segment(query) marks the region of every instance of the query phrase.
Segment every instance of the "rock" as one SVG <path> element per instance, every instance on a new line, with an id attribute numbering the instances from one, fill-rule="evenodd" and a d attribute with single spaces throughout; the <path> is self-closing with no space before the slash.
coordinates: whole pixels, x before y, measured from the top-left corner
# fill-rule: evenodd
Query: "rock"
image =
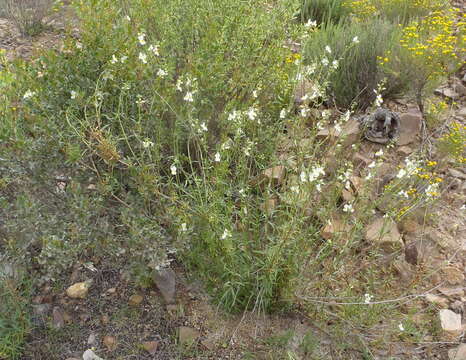
<path id="1" fill-rule="evenodd" d="M 466 107 L 462 107 L 456 114 L 457 116 L 461 118 L 466 119 Z"/>
<path id="2" fill-rule="evenodd" d="M 56 305 L 53 309 L 52 314 L 52 326 L 56 329 L 60 329 L 64 326 L 65 322 L 62 310 L 57 306 Z"/>
<path id="3" fill-rule="evenodd" d="M 442 87 L 444 88 L 439 88 L 434 91 L 434 94 L 445 97 L 450 99 L 455 100 L 459 99 L 460 95 L 455 91 L 451 88 L 447 87 Z"/>
<path id="4" fill-rule="evenodd" d="M 195 329 L 188 327 L 184 326 L 180 326 L 182 327 L 179 327 L 179 343 L 182 345 L 186 345 L 193 344 L 200 336 L 200 332 Z"/>
<path id="5" fill-rule="evenodd" d="M 66 293 L 70 298 L 77 299 L 83 299 L 87 296 L 91 283 L 90 281 L 87 281 L 83 282 L 76 283 L 66 289 Z"/>
<path id="6" fill-rule="evenodd" d="M 275 186 L 280 185 L 283 183 L 285 177 L 286 171 L 285 166 L 281 165 L 280 165 L 267 169 L 262 172 L 262 176 Z"/>
<path id="7" fill-rule="evenodd" d="M 97 341 L 95 333 L 91 333 L 88 338 L 87 343 L 88 345 L 92 346 L 92 347 L 97 345 Z"/>
<path id="8" fill-rule="evenodd" d="M 466 343 L 463 343 L 458 346 L 458 347 L 454 349 L 450 349 L 448 352 L 449 358 L 451 360 L 466 360 Z"/>
<path id="9" fill-rule="evenodd" d="M 162 269 L 155 272 L 154 277 L 154 281 L 157 287 L 161 293 L 166 303 L 170 304 L 174 303 L 175 299 L 176 289 L 176 282 L 175 273 L 172 269 L 166 268 L 168 269 Z"/>
<path id="10" fill-rule="evenodd" d="M 460 178 L 461 179 L 466 180 L 466 174 L 464 172 L 454 169 L 450 168 L 448 169 L 449 175 L 450 175 L 456 178 Z"/>
<path id="11" fill-rule="evenodd" d="M 143 342 L 143 347 L 149 354 L 154 355 L 157 351 L 159 343 L 156 341 L 146 341 L 148 342 Z"/>
<path id="12" fill-rule="evenodd" d="M 450 305 L 450 308 L 456 312 L 461 314 L 462 312 L 464 315 L 464 308 L 466 304 L 463 301 L 457 300 Z"/>
<path id="13" fill-rule="evenodd" d="M 103 314 L 100 318 L 100 322 L 101 320 L 102 325 L 107 325 L 109 322 L 109 316 L 104 314 L 104 316 Z"/>
<path id="14" fill-rule="evenodd" d="M 399 115 L 395 112 L 393 112 L 386 108 L 379 107 L 371 114 L 360 117 L 359 120 L 364 130 L 364 137 L 369 141 L 381 144 L 386 144 L 391 141 L 397 139 L 399 135 L 400 121 Z"/>
<path id="15" fill-rule="evenodd" d="M 427 294 L 425 297 L 426 300 L 431 303 L 439 306 L 446 309 L 446 307 L 447 309 L 449 304 L 448 299 L 445 298 L 437 295 L 431 294 Z"/>
<path id="16" fill-rule="evenodd" d="M 414 278 L 414 274 L 411 268 L 409 263 L 408 263 L 402 259 L 398 259 L 393 262 L 393 267 L 398 275 L 404 283 L 410 283 Z"/>
<path id="17" fill-rule="evenodd" d="M 134 306 L 138 306 L 143 300 L 143 296 L 139 294 L 135 294 L 135 295 L 130 296 L 129 301 L 129 305 Z"/>
<path id="18" fill-rule="evenodd" d="M 31 319 L 33 324 L 38 327 L 42 327 L 46 325 L 48 315 L 51 309 L 51 305 L 49 304 L 41 304 L 37 305 L 32 305 L 33 312 L 32 313 L 32 319 Z"/>
<path id="19" fill-rule="evenodd" d="M 413 149 L 407 146 L 402 146 L 397 149 L 397 153 L 401 154 L 402 155 L 406 156 L 410 155 L 413 151 Z"/>
<path id="20" fill-rule="evenodd" d="M 465 96 L 466 94 L 466 86 L 463 85 L 459 80 L 460 79 L 454 79 L 456 80 L 452 86 L 452 90 L 460 96 L 458 97 Z"/>
<path id="21" fill-rule="evenodd" d="M 420 226 L 416 221 L 411 219 L 407 219 L 407 220 L 401 222 L 400 225 L 400 229 L 402 233 L 404 233 L 409 234 L 418 232 L 420 228 Z"/>
<path id="22" fill-rule="evenodd" d="M 414 242 L 410 242 L 405 245 L 405 261 L 410 264 L 412 265 L 416 265 L 418 264 L 419 252 L 418 254 L 417 244 Z"/>
<path id="23" fill-rule="evenodd" d="M 111 336 L 104 336 L 102 341 L 105 346 L 107 347 L 108 351 L 112 351 L 116 349 L 117 345 L 117 342 L 115 337 Z"/>
<path id="24" fill-rule="evenodd" d="M 348 190 L 344 189 L 342 191 L 342 197 L 345 202 L 352 202 L 354 200 L 354 196 L 352 192 Z"/>
<path id="25" fill-rule="evenodd" d="M 396 224 L 392 219 L 379 218 L 366 227 L 365 239 L 369 242 L 378 244 L 387 250 L 395 250 L 400 248 L 402 244 L 401 236 L 399 232 Z"/>
<path id="26" fill-rule="evenodd" d="M 98 356 L 90 349 L 89 349 L 85 351 L 82 356 L 83 360 L 104 360 Z"/>
<path id="27" fill-rule="evenodd" d="M 355 168 L 360 168 L 358 169 L 365 168 L 373 162 L 373 160 L 364 155 L 363 155 L 359 153 L 355 153 L 352 158 L 353 162 Z"/>
<path id="28" fill-rule="evenodd" d="M 451 285 L 455 285 L 462 284 L 464 280 L 464 273 L 459 269 L 453 266 L 448 266 L 444 268 L 443 268 L 441 272 L 445 274 L 447 282 Z"/>
<path id="29" fill-rule="evenodd" d="M 400 116 L 400 127 L 399 136 L 397 142 L 397 146 L 404 146 L 413 142 L 417 139 L 417 137 L 420 132 L 423 120 L 422 113 L 418 111 L 405 113 Z"/>
<path id="30" fill-rule="evenodd" d="M 267 214 L 267 215 L 271 215 L 274 211 L 276 208 L 278 204 L 278 199 L 274 197 L 268 199 L 261 204 L 261 210 Z"/>
<path id="31" fill-rule="evenodd" d="M 442 288 L 438 288 L 438 291 L 444 295 L 449 297 L 453 297 L 455 296 L 460 297 L 464 296 L 465 293 L 463 288 L 461 287 L 454 288 L 440 287 Z"/>
<path id="32" fill-rule="evenodd" d="M 442 329 L 446 332 L 451 333 L 455 335 L 461 333 L 462 329 L 461 319 L 461 315 L 447 309 L 441 309 L 439 313 L 441 324 Z"/>
<path id="33" fill-rule="evenodd" d="M 337 219 L 332 219 L 334 220 L 329 221 L 322 230 L 321 232 L 321 236 L 325 239 L 327 240 L 331 239 L 336 235 L 343 233 L 348 232 L 351 230 L 351 226 L 348 224 L 343 223 L 342 221 Z"/>

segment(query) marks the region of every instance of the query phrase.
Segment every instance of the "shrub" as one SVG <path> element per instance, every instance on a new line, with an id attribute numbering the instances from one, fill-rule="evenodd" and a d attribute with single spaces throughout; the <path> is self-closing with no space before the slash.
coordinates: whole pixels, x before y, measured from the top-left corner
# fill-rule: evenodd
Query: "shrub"
<path id="1" fill-rule="evenodd" d="M 397 75 L 386 72 L 380 67 L 378 58 L 389 52 L 393 54 L 397 52 L 400 29 L 388 22 L 381 20 L 375 20 L 367 23 L 361 23 L 357 22 L 349 23 L 328 24 L 319 31 L 314 33 L 307 41 L 305 47 L 305 63 L 316 63 L 322 66 L 328 64 L 328 68 L 335 64 L 332 74 L 328 77 L 329 88 L 328 93 L 336 104 L 341 107 L 350 107 L 354 102 L 360 110 L 368 107 L 374 100 L 376 96 L 375 91 L 384 78 L 385 90 L 382 95 L 387 96 L 398 93 L 406 87 L 410 80 L 408 74 L 400 74 L 403 70 L 402 64 L 398 69 Z M 326 54 L 326 62 L 321 58 L 321 54 Z"/>
<path id="2" fill-rule="evenodd" d="M 43 25 L 42 21 L 49 12 L 53 2 L 53 0 L 0 0 L 0 5 L 3 9 L 4 16 L 12 20 L 18 28 L 21 34 L 31 36 L 38 34 L 43 29 Z"/>
<path id="3" fill-rule="evenodd" d="M 343 6 L 343 0 L 302 0 L 299 14 L 300 20 L 304 23 L 308 21 L 316 21 L 317 24 L 323 24 L 327 23 L 332 22 L 336 23 L 340 21 L 349 14 L 348 9 Z"/>

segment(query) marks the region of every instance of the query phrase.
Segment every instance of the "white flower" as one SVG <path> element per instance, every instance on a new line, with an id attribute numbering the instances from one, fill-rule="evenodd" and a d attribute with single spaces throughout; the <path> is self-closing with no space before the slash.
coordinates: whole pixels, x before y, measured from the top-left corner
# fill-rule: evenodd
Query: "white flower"
<path id="1" fill-rule="evenodd" d="M 117 57 L 116 57 L 114 53 L 112 56 L 112 58 L 110 62 L 113 64 L 117 63 L 118 61 Z"/>
<path id="2" fill-rule="evenodd" d="M 317 183 L 316 186 L 316 190 L 319 192 L 323 191 L 322 190 L 322 184 L 321 183 Z"/>
<path id="3" fill-rule="evenodd" d="M 399 323 L 398 327 L 400 331 L 404 331 L 405 329 L 402 323 Z"/>
<path id="4" fill-rule="evenodd" d="M 187 224 L 186 223 L 182 223 L 181 226 L 181 230 L 182 232 L 186 232 L 187 230 Z"/>
<path id="5" fill-rule="evenodd" d="M 166 70 L 160 68 L 157 72 L 157 76 L 162 77 L 164 77 L 169 74 L 165 71 Z"/>
<path id="6" fill-rule="evenodd" d="M 206 126 L 205 122 L 202 122 L 200 126 L 202 131 L 207 132 L 208 130 L 207 126 Z"/>
<path id="7" fill-rule="evenodd" d="M 343 207 L 343 212 L 349 213 L 353 213 L 354 212 L 354 208 L 353 208 L 352 204 L 345 204 Z"/>
<path id="8" fill-rule="evenodd" d="M 139 58 L 141 61 L 142 62 L 145 64 L 147 64 L 147 55 L 144 53 L 140 52 L 139 54 Z"/>
<path id="9" fill-rule="evenodd" d="M 127 21 L 131 21 L 131 18 L 127 15 L 126 14 L 125 18 Z"/>
<path id="10" fill-rule="evenodd" d="M 325 51 L 330 54 L 332 53 L 330 46 L 326 45 L 328 46 L 325 46 Z"/>
<path id="11" fill-rule="evenodd" d="M 370 303 L 373 297 L 373 296 L 367 293 L 364 296 L 365 299 L 364 300 L 365 303 L 368 304 Z"/>
<path id="12" fill-rule="evenodd" d="M 305 171 L 303 170 L 300 174 L 300 178 L 301 182 L 306 182 L 307 180 L 307 176 Z"/>
<path id="13" fill-rule="evenodd" d="M 332 68 L 336 70 L 338 68 L 339 64 L 338 60 L 333 60 L 332 63 Z"/>
<path id="14" fill-rule="evenodd" d="M 226 240 L 225 239 L 232 236 L 231 232 L 229 230 L 225 229 L 221 237 L 222 240 Z"/>
<path id="15" fill-rule="evenodd" d="M 325 127 L 322 121 L 318 121 L 316 126 L 318 130 L 323 130 Z"/>
<path id="16" fill-rule="evenodd" d="M 178 79 L 176 85 L 176 89 L 181 92 L 182 90 L 183 81 L 180 79 Z"/>
<path id="17" fill-rule="evenodd" d="M 358 43 L 360 42 L 358 36 L 355 36 L 352 40 L 352 42 L 357 44 Z"/>
<path id="18" fill-rule="evenodd" d="M 228 120 L 231 121 L 235 121 L 239 116 L 240 115 L 238 111 L 234 110 L 228 115 Z"/>
<path id="19" fill-rule="evenodd" d="M 193 96 L 192 92 L 187 92 L 185 96 L 184 95 L 184 100 L 189 102 L 193 102 Z"/>
<path id="20" fill-rule="evenodd" d="M 321 114 L 322 118 L 324 119 L 328 119 L 330 117 L 331 113 L 331 111 L 327 109 L 325 110 L 323 110 Z"/>
<path id="21" fill-rule="evenodd" d="M 309 19 L 305 25 L 305 27 L 310 28 L 316 27 L 317 26 L 317 22 L 315 21 L 313 21 Z"/>
<path id="22" fill-rule="evenodd" d="M 309 113 L 310 115 L 311 109 L 307 107 L 305 107 L 301 109 L 300 114 L 303 118 L 304 118 L 308 117 Z"/>
<path id="23" fill-rule="evenodd" d="M 383 102 L 383 99 L 381 94 L 377 94 L 377 96 L 375 102 L 376 106 L 378 107 L 382 106 Z"/>
<path id="24" fill-rule="evenodd" d="M 335 123 L 334 127 L 336 132 L 339 133 L 341 133 L 342 129 L 340 124 L 339 123 Z"/>
<path id="25" fill-rule="evenodd" d="M 28 99 L 36 95 L 36 92 L 32 91 L 28 89 L 23 96 L 23 99 Z"/>
<path id="26" fill-rule="evenodd" d="M 145 38 L 146 34 L 144 33 L 139 33 L 138 36 L 138 40 L 140 44 L 141 45 L 145 45 L 146 43 Z"/>
<path id="27" fill-rule="evenodd" d="M 226 150 L 230 149 L 232 144 L 232 140 L 230 138 L 222 144 L 221 148 L 222 150 Z"/>
<path id="28" fill-rule="evenodd" d="M 401 197 L 405 197 L 403 198 L 409 199 L 409 197 L 408 193 L 404 190 L 400 190 L 398 193 L 398 195 Z"/>
<path id="29" fill-rule="evenodd" d="M 78 49 L 82 49 L 83 46 L 82 43 L 81 44 L 78 40 L 76 43 L 76 48 Z"/>
<path id="30" fill-rule="evenodd" d="M 75 91 L 71 91 L 70 96 L 71 99 L 75 99 L 77 96 L 77 92 Z"/>
<path id="31" fill-rule="evenodd" d="M 461 210 L 466 210 L 466 204 L 465 204 L 461 206 L 460 209 Z"/>
<path id="32" fill-rule="evenodd" d="M 151 147 L 155 144 L 154 143 L 147 139 L 146 140 L 142 142 L 143 148 L 146 148 Z"/>
<path id="33" fill-rule="evenodd" d="M 321 61 L 324 66 L 327 66 L 329 63 L 329 59 L 328 61 L 327 57 L 324 57 Z"/>
<path id="34" fill-rule="evenodd" d="M 214 161 L 216 162 L 220 162 L 221 160 L 221 156 L 219 152 L 218 151 L 215 155 Z"/>
<path id="35" fill-rule="evenodd" d="M 172 175 L 176 175 L 177 173 L 177 168 L 175 164 L 172 164 L 170 167 L 171 173 Z"/>
<path id="36" fill-rule="evenodd" d="M 377 165 L 376 164 L 374 161 L 372 162 L 368 165 L 368 168 L 373 168 Z"/>
<path id="37" fill-rule="evenodd" d="M 125 63 L 128 58 L 127 56 L 122 56 L 120 60 L 121 63 Z"/>
<path id="38" fill-rule="evenodd" d="M 316 180 L 320 175 L 325 175 L 325 172 L 323 167 L 321 166 L 316 166 L 312 168 L 309 174 L 309 181 L 312 182 Z"/>
<path id="39" fill-rule="evenodd" d="M 287 111 L 284 107 L 280 112 L 280 119 L 284 119 L 285 118 L 287 114 Z"/>
<path id="40" fill-rule="evenodd" d="M 341 119 L 343 122 L 347 122 L 350 119 L 351 111 L 349 110 L 345 112 L 341 118 Z"/>
<path id="41" fill-rule="evenodd" d="M 400 179 L 404 177 L 407 173 L 405 169 L 400 169 L 397 174 L 396 177 Z"/>
<path id="42" fill-rule="evenodd" d="M 258 96 L 257 90 L 254 90 L 252 94 L 253 97 L 255 98 L 259 97 Z"/>
<path id="43" fill-rule="evenodd" d="M 251 107 L 248 111 L 247 114 L 250 120 L 255 120 L 257 116 L 257 112 L 255 108 Z"/>
<path id="44" fill-rule="evenodd" d="M 151 44 L 148 49 L 150 51 L 156 56 L 159 56 L 159 45 L 153 45 Z"/>
<path id="45" fill-rule="evenodd" d="M 379 157 L 383 156 L 384 152 L 383 154 L 383 149 L 380 149 L 379 151 L 375 153 L 376 158 L 377 157 Z"/>

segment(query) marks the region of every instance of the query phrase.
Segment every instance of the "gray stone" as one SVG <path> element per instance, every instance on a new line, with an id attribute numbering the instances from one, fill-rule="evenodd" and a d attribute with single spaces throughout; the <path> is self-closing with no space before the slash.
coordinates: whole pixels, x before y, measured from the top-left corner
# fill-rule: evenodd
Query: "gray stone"
<path id="1" fill-rule="evenodd" d="M 155 272 L 154 277 L 154 281 L 157 287 L 161 293 L 165 301 L 169 304 L 174 303 L 175 299 L 176 289 L 176 283 L 175 272 L 171 269 L 162 269 Z"/>
<path id="2" fill-rule="evenodd" d="M 450 168 L 449 167 L 448 172 L 451 176 L 465 180 L 466 180 L 466 174 L 464 172 L 454 169 Z"/>
<path id="3" fill-rule="evenodd" d="M 90 349 L 89 349 L 85 351 L 82 356 L 83 360 L 104 360 L 98 356 Z"/>
<path id="4" fill-rule="evenodd" d="M 56 305 L 53 309 L 52 314 L 52 325 L 55 329 L 59 329 L 63 328 L 65 323 L 63 313 L 61 309 L 57 306 Z"/>
<path id="5" fill-rule="evenodd" d="M 182 345 L 186 345 L 194 343 L 200 336 L 200 332 L 195 329 L 188 327 L 184 326 L 180 326 L 182 327 L 179 327 L 179 343 Z"/>
<path id="6" fill-rule="evenodd" d="M 379 218 L 366 227 L 366 231 L 365 236 L 366 240 L 371 243 L 375 243 L 388 250 L 397 250 L 401 247 L 402 243 L 401 236 L 398 230 L 397 225 L 393 220 L 386 218 Z"/>
<path id="7" fill-rule="evenodd" d="M 458 346 L 458 347 L 454 349 L 450 349 L 448 352 L 449 358 L 451 360 L 466 360 L 466 343 L 463 343 Z"/>
<path id="8" fill-rule="evenodd" d="M 408 145 L 416 140 L 420 132 L 423 120 L 422 114 L 418 111 L 416 112 L 411 112 L 405 113 L 400 116 L 400 128 L 399 137 L 397 141 L 397 145 L 402 146 Z"/>
<path id="9" fill-rule="evenodd" d="M 442 329 L 447 332 L 454 333 L 461 333 L 462 330 L 461 315 L 447 309 L 440 309 L 439 313 Z"/>

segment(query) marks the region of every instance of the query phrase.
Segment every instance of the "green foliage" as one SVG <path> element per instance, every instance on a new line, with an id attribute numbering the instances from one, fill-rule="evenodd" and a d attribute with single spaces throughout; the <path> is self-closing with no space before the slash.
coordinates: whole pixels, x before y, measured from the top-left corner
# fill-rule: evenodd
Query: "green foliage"
<path id="1" fill-rule="evenodd" d="M 380 67 L 378 58 L 388 52 L 396 54 L 400 32 L 399 28 L 386 21 L 376 20 L 364 23 L 354 22 L 349 24 L 341 22 L 336 24 L 327 24 L 319 31 L 312 34 L 306 43 L 304 51 L 305 57 L 305 63 L 316 63 L 321 67 L 323 63 L 322 55 L 324 53 L 331 69 L 333 61 L 338 61 L 338 67 L 333 70 L 328 80 L 329 86 L 329 94 L 338 106 L 348 108 L 355 102 L 359 108 L 365 108 L 373 102 L 376 96 L 374 92 L 379 84 L 385 79 L 384 83 L 386 88 L 383 95 L 388 96 L 398 93 L 409 83 L 409 77 L 403 73 L 403 65 L 397 68 L 398 72 L 387 73 Z M 329 46 L 330 54 L 325 48 Z"/>
<path id="2" fill-rule="evenodd" d="M 345 16 L 349 15 L 349 11 L 344 5 L 344 0 L 302 0 L 301 3 L 299 15 L 302 22 L 304 23 L 308 21 L 315 21 L 319 24 L 326 24 L 331 22 L 336 23 L 344 19 Z"/>
<path id="3" fill-rule="evenodd" d="M 31 327 L 29 315 L 30 311 L 29 306 L 30 299 L 29 296 L 29 289 L 30 285 L 27 280 L 22 279 L 18 282 L 12 280 L 4 277 L 0 273 L 0 358 L 5 359 L 19 359 L 28 333 Z"/>

